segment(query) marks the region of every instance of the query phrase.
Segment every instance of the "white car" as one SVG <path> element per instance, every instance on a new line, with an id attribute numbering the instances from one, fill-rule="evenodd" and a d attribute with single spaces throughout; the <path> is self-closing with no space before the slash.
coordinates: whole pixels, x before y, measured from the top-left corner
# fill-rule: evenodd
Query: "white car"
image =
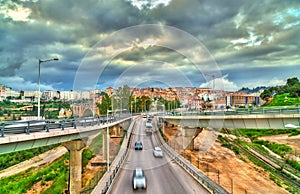
<path id="1" fill-rule="evenodd" d="M 146 177 L 143 170 L 140 168 L 136 168 L 133 172 L 132 185 L 134 190 L 141 188 L 142 189 L 147 189 L 147 186 Z"/>
<path id="2" fill-rule="evenodd" d="M 154 147 L 153 152 L 154 157 L 163 157 L 163 152 L 161 148 L 159 147 Z"/>

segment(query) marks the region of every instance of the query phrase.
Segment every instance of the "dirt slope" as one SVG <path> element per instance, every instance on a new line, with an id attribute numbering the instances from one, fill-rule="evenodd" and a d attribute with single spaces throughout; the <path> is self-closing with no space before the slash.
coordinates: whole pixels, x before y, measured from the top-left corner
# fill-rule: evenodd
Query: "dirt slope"
<path id="1" fill-rule="evenodd" d="M 228 192 L 232 193 L 259 193 L 263 194 L 270 193 L 282 194 L 289 193 L 282 188 L 278 186 L 269 179 L 269 174 L 265 172 L 262 168 L 256 166 L 250 162 L 245 159 L 240 159 L 241 156 L 237 156 L 234 152 L 228 149 L 221 146 L 218 142 L 214 141 L 214 135 L 212 135 L 212 132 L 202 131 L 200 135 L 195 139 L 195 147 L 198 151 L 181 150 L 181 154 L 189 160 L 205 174 L 215 181 L 220 183 Z M 178 143 L 182 142 L 182 138 L 179 134 L 181 133 L 174 127 L 172 128 L 165 128 L 166 135 L 171 141 L 175 141 Z M 212 138 L 210 141 L 203 139 L 206 137 Z M 176 147 L 182 147 L 181 145 Z"/>

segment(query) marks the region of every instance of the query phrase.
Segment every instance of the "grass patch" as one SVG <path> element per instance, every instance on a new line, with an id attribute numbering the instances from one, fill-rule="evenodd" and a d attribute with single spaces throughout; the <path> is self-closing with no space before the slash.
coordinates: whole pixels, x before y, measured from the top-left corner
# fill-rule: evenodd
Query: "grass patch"
<path id="1" fill-rule="evenodd" d="M 48 146 L 47 146 L 30 149 L 26 150 L 9 153 L 0 155 L 0 170 L 2 170 L 12 166 L 20 163 L 36 156 L 52 149 L 59 146 L 61 144 L 56 144 Z"/>
<path id="2" fill-rule="evenodd" d="M 289 136 L 295 136 L 300 134 L 300 130 L 296 130 L 298 129 L 295 130 L 292 132 L 291 133 Z"/>
<path id="3" fill-rule="evenodd" d="M 88 148 L 86 149 L 84 149 L 82 153 L 82 174 L 84 171 L 84 167 L 87 166 L 88 162 L 94 157 L 94 153 Z"/>
<path id="4" fill-rule="evenodd" d="M 41 181 L 45 182 L 53 180 L 51 187 L 41 193 L 63 193 L 67 187 L 69 172 L 67 161 L 69 157 L 69 154 L 65 154 L 64 156 L 59 159 L 55 162 L 37 172 L 36 173 L 34 169 L 30 169 L 25 172 L 12 176 L 6 178 L 0 179 L 0 193 L 14 194 L 19 193 L 25 193 L 33 187 L 33 185 Z"/>
<path id="5" fill-rule="evenodd" d="M 252 140 L 258 137 L 264 136 L 268 136 L 282 134 L 289 134 L 295 131 L 293 130 L 295 129 L 237 129 L 235 133 L 239 134 L 245 137 L 252 139 Z"/>
<path id="6" fill-rule="evenodd" d="M 300 171 L 300 164 L 296 161 L 291 160 L 287 159 L 286 162 L 288 164 L 299 171 Z"/>
<path id="7" fill-rule="evenodd" d="M 102 133 L 98 135 L 92 142 L 89 147 L 92 152 L 96 155 L 99 154 L 101 149 L 102 149 L 103 145 L 104 133 L 103 135 Z"/>
<path id="8" fill-rule="evenodd" d="M 220 135 L 219 134 L 218 139 L 223 147 L 225 147 L 231 150 L 236 154 L 239 155 L 241 152 L 239 147 L 234 144 L 233 145 L 227 137 L 223 137 Z"/>
<path id="9" fill-rule="evenodd" d="M 283 144 L 279 144 L 272 142 L 261 140 L 254 140 L 253 143 L 256 144 L 263 145 L 270 149 L 271 150 L 275 153 L 281 156 L 282 157 L 284 157 L 286 154 L 291 152 L 292 150 L 293 149 L 289 146 Z"/>
<path id="10" fill-rule="evenodd" d="M 279 106 L 296 105 L 300 105 L 300 98 L 297 98 L 290 95 L 292 94 L 286 93 L 284 94 L 279 94 L 275 95 L 272 101 L 263 105 L 264 106 Z"/>
<path id="11" fill-rule="evenodd" d="M 168 142 L 168 140 L 167 136 L 163 133 L 162 128 L 163 127 L 159 127 L 159 131 L 161 135 L 165 142 Z"/>

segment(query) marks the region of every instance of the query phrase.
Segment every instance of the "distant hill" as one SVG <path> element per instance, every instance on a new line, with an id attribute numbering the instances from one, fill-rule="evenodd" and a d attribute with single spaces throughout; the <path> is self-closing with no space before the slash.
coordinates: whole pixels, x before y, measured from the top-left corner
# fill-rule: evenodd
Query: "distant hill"
<path id="1" fill-rule="evenodd" d="M 265 90 L 269 88 L 270 87 L 263 86 L 259 86 L 255 88 L 253 88 L 251 89 L 247 87 L 243 87 L 242 89 L 238 90 L 238 92 L 243 92 L 248 94 L 255 93 L 259 92 L 261 90 Z"/>
<path id="2" fill-rule="evenodd" d="M 286 94 L 290 94 L 290 97 L 299 98 L 300 96 L 300 83 L 298 78 L 296 77 L 292 78 L 287 79 L 287 81 L 286 85 L 281 86 L 271 87 L 265 90 L 264 91 L 260 96 L 263 100 L 264 99 L 268 98 L 273 97 L 276 95 Z"/>
<path id="3" fill-rule="evenodd" d="M 262 93 L 261 93 L 260 97 L 265 100 L 269 99 L 273 99 L 272 100 L 267 102 L 264 106 L 276 106 L 295 105 L 300 105 L 300 83 L 298 77 L 293 77 L 295 78 L 289 78 L 287 81 L 286 85 L 274 87 L 271 87 L 267 89 Z"/>
<path id="4" fill-rule="evenodd" d="M 263 106 L 285 106 L 296 105 L 300 105 L 300 98 L 293 97 L 288 93 L 284 93 L 286 94 L 278 94 L 273 97 L 271 101 L 265 103 Z"/>

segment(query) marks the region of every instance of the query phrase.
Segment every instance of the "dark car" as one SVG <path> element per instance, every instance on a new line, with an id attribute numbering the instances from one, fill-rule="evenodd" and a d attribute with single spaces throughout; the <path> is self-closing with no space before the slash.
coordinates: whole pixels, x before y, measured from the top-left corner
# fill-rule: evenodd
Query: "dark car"
<path id="1" fill-rule="evenodd" d="M 132 182 L 132 186 L 134 190 L 141 188 L 141 189 L 145 189 L 147 188 L 147 184 L 146 179 L 144 172 L 141 168 L 136 168 L 133 172 Z"/>
<path id="2" fill-rule="evenodd" d="M 141 141 L 136 141 L 135 144 L 135 150 L 142 150 L 143 148 L 143 146 Z"/>

